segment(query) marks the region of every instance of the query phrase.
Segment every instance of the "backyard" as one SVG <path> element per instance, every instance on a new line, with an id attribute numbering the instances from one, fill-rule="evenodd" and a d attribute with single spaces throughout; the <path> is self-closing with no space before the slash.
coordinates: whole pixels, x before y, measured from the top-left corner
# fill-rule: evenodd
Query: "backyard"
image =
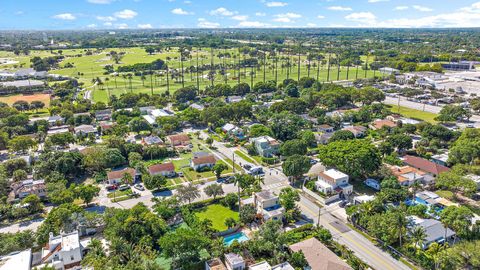
<path id="1" fill-rule="evenodd" d="M 391 112 L 400 114 L 406 117 L 425 121 L 433 124 L 437 122 L 434 118 L 438 115 L 436 114 L 424 111 L 413 109 L 401 106 L 393 105 L 392 105 L 390 109 Z"/>
<path id="2" fill-rule="evenodd" d="M 223 206 L 219 204 L 211 204 L 211 205 L 198 209 L 197 209 L 195 214 L 199 219 L 203 220 L 207 219 L 212 221 L 212 227 L 219 231 L 223 231 L 229 229 L 225 224 L 225 220 L 228 218 L 233 218 L 237 221 L 239 220 L 239 216 L 238 212 L 234 211 L 227 207 Z"/>

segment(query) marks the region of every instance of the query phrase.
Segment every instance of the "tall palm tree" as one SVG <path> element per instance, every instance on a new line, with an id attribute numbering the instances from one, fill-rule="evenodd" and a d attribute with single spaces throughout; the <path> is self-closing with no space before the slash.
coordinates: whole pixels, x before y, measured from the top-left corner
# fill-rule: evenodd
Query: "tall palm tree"
<path id="1" fill-rule="evenodd" d="M 169 69 L 168 63 L 166 66 L 166 73 L 167 87 L 167 91 L 168 93 L 170 89 L 169 86 L 169 72 L 170 74 Z"/>
<path id="2" fill-rule="evenodd" d="M 201 50 L 201 47 L 198 47 L 196 53 L 196 77 L 197 91 L 201 90 L 200 89 L 199 84 L 199 50 Z"/>
<path id="3" fill-rule="evenodd" d="M 330 73 L 331 57 L 331 52 L 327 51 L 328 55 L 327 72 L 327 80 L 325 81 L 329 82 L 330 80 Z"/>
<path id="4" fill-rule="evenodd" d="M 298 68 L 297 81 L 300 81 L 301 73 L 301 48 L 302 44 L 300 42 L 298 50 L 298 64 L 297 62 Z"/>
<path id="5" fill-rule="evenodd" d="M 410 237 L 412 241 L 415 245 L 416 247 L 421 249 L 422 248 L 426 238 L 427 238 L 427 236 L 424 228 L 420 226 L 414 226 L 410 231 Z"/>
<path id="6" fill-rule="evenodd" d="M 107 90 L 108 99 L 110 100 L 110 91 L 108 83 L 110 80 L 107 76 L 105 79 L 104 79 Z"/>
<path id="7" fill-rule="evenodd" d="M 436 242 L 433 242 L 429 247 L 426 252 L 427 256 L 431 258 L 433 260 L 434 264 L 434 269 L 439 269 L 439 264 L 442 254 L 443 256 L 443 251 L 447 249 L 449 245 L 445 244 L 440 244 Z"/>
<path id="8" fill-rule="evenodd" d="M 133 93 L 132 82 L 133 75 L 130 73 L 127 75 L 128 77 L 130 89 L 130 92 Z"/>

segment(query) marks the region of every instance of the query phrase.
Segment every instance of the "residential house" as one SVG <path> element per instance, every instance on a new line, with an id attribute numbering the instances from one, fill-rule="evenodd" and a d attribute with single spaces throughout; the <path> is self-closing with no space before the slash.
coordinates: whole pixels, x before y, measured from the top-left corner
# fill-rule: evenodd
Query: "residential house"
<path id="1" fill-rule="evenodd" d="M 434 192 L 426 191 L 420 191 L 422 192 L 417 192 L 415 195 L 415 200 L 411 202 L 411 199 L 407 200 L 407 204 L 411 205 L 412 204 L 421 204 L 426 206 L 434 216 L 438 214 L 440 212 L 445 208 L 449 206 L 458 206 L 458 204 L 452 202 L 447 199 L 441 197 L 435 193 Z"/>
<path id="2" fill-rule="evenodd" d="M 40 198 L 46 198 L 47 196 L 47 190 L 46 185 L 44 180 L 38 180 L 28 179 L 30 180 L 25 180 L 20 182 L 14 183 L 11 186 L 11 191 L 9 195 L 9 200 L 11 201 L 15 199 L 22 199 L 28 196 L 29 195 L 36 195 Z"/>
<path id="3" fill-rule="evenodd" d="M 397 69 L 388 67 L 383 67 L 379 69 L 380 73 L 387 75 L 396 75 L 400 73 L 401 72 Z"/>
<path id="4" fill-rule="evenodd" d="M 448 158 L 449 158 L 448 153 L 447 151 L 446 153 L 442 153 L 431 156 L 431 161 L 435 163 L 443 166 L 447 166 Z"/>
<path id="5" fill-rule="evenodd" d="M 423 219 L 416 216 L 409 216 L 408 219 L 410 220 L 411 228 L 417 227 L 421 227 L 424 229 L 426 237 L 423 242 L 421 249 L 427 249 L 432 243 L 436 242 L 440 244 L 447 242 L 447 243 L 451 243 L 454 238 L 456 234 L 454 231 L 447 227 L 447 229 L 440 221 L 433 219 Z"/>
<path id="6" fill-rule="evenodd" d="M 107 121 L 102 121 L 97 123 L 100 128 L 102 133 L 103 133 L 108 130 L 114 127 L 116 124 L 115 122 Z"/>
<path id="7" fill-rule="evenodd" d="M 212 169 L 213 167 L 216 163 L 216 159 L 211 153 L 210 155 L 198 157 L 199 158 L 192 158 L 190 161 L 190 167 L 194 169 L 196 171 L 200 171 L 206 169 L 204 168 Z"/>
<path id="8" fill-rule="evenodd" d="M 32 253 L 30 248 L 26 250 L 15 252 L 13 252 L 7 255 L 0 257 L 0 270 L 30 270 L 32 265 Z"/>
<path id="9" fill-rule="evenodd" d="M 353 203 L 354 205 L 361 204 L 372 201 L 376 198 L 375 197 L 374 195 L 365 195 L 367 194 L 353 197 Z"/>
<path id="10" fill-rule="evenodd" d="M 90 125 L 81 125 L 74 128 L 74 132 L 76 136 L 85 136 L 89 134 L 93 134 L 97 132 L 97 130 L 94 126 Z"/>
<path id="11" fill-rule="evenodd" d="M 425 184 L 429 184 L 428 183 L 425 178 L 426 173 L 410 166 L 390 166 L 390 169 L 392 173 L 397 179 L 401 186 L 411 186 L 413 183 L 417 182 Z"/>
<path id="12" fill-rule="evenodd" d="M 154 106 L 146 106 L 144 107 L 139 107 L 139 110 L 142 116 L 143 115 L 150 114 L 150 112 L 156 109 Z"/>
<path id="13" fill-rule="evenodd" d="M 245 136 L 243 130 L 235 125 L 228 123 L 222 127 L 222 131 L 225 133 L 230 136 L 236 137 L 238 139 L 243 139 Z"/>
<path id="14" fill-rule="evenodd" d="M 205 270 L 227 270 L 226 266 L 223 263 L 219 258 L 214 258 L 205 262 Z"/>
<path id="15" fill-rule="evenodd" d="M 262 215 L 264 221 L 271 220 L 282 220 L 285 210 L 280 204 L 279 200 L 279 196 L 275 194 L 268 190 L 264 191 L 258 192 L 254 194 L 254 205 L 256 208 L 258 213 Z"/>
<path id="16" fill-rule="evenodd" d="M 480 190 L 480 177 L 479 175 L 469 174 L 465 176 L 467 178 L 475 182 L 477 186 L 477 190 Z"/>
<path id="17" fill-rule="evenodd" d="M 341 130 L 351 131 L 355 138 L 357 138 L 364 137 L 366 134 L 367 128 L 363 126 L 349 126 L 345 127 Z"/>
<path id="18" fill-rule="evenodd" d="M 48 117 L 47 121 L 48 121 L 49 126 L 56 126 L 63 125 L 65 123 L 65 119 L 62 117 L 58 115 L 54 115 L 49 117 Z"/>
<path id="19" fill-rule="evenodd" d="M 322 124 L 317 127 L 317 130 L 320 132 L 326 133 L 330 133 L 334 132 L 334 128 L 331 126 L 326 124 Z"/>
<path id="20" fill-rule="evenodd" d="M 225 264 L 227 269 L 230 270 L 242 270 L 246 269 L 246 265 L 245 261 L 241 255 L 234 253 L 228 253 L 224 255 L 225 259 Z"/>
<path id="21" fill-rule="evenodd" d="M 97 110 L 95 113 L 95 117 L 96 121 L 110 121 L 112 116 L 112 110 L 110 109 L 106 109 L 104 110 Z"/>
<path id="22" fill-rule="evenodd" d="M 54 266 L 53 267 L 58 270 L 69 269 L 80 266 L 81 261 L 83 256 L 83 251 L 84 247 L 80 243 L 78 230 L 70 233 L 63 233 L 57 236 L 54 236 L 53 233 L 50 233 L 49 240 L 48 244 L 42 248 L 42 256 L 40 268 L 46 265 Z"/>
<path id="23" fill-rule="evenodd" d="M 167 137 L 167 140 L 166 140 L 169 145 L 173 147 L 185 147 L 189 145 L 190 143 L 190 139 L 188 135 L 186 134 L 177 134 L 175 135 L 171 135 Z"/>
<path id="24" fill-rule="evenodd" d="M 164 143 L 162 139 L 157 136 L 153 135 L 151 135 L 143 138 L 141 143 L 146 146 L 157 145 L 163 145 Z"/>
<path id="25" fill-rule="evenodd" d="M 174 177 L 176 176 L 175 167 L 173 163 L 171 162 L 167 162 L 167 163 L 151 165 L 152 166 L 148 167 L 148 171 L 150 175 L 159 175 L 159 174 L 165 177 Z"/>
<path id="26" fill-rule="evenodd" d="M 390 120 L 384 119 L 386 120 L 378 119 L 376 120 L 375 120 L 369 125 L 369 129 L 370 128 L 374 130 L 378 130 L 384 128 L 382 127 L 393 128 L 397 126 L 397 125 L 398 124 Z"/>
<path id="27" fill-rule="evenodd" d="M 263 136 L 259 137 L 250 139 L 250 141 L 254 146 L 256 150 L 259 155 L 268 158 L 270 158 L 279 153 L 280 143 L 276 140 L 272 138 L 269 136 Z"/>
<path id="28" fill-rule="evenodd" d="M 252 270 L 296 270 L 287 262 L 285 262 L 275 266 L 271 266 L 267 261 L 263 261 L 249 266 L 249 269 Z"/>
<path id="29" fill-rule="evenodd" d="M 407 155 L 403 158 L 403 163 L 410 166 L 423 171 L 433 177 L 437 177 L 440 173 L 445 172 L 450 170 L 448 167 L 441 165 L 420 157 Z"/>
<path id="30" fill-rule="evenodd" d="M 202 111 L 205 109 L 205 106 L 201 104 L 196 103 L 192 103 L 189 107 L 197 110 Z"/>
<path id="31" fill-rule="evenodd" d="M 316 133 L 314 134 L 317 144 L 327 144 L 331 138 L 334 134 L 334 132 L 327 132 L 329 133 L 324 133 L 320 134 Z"/>
<path id="32" fill-rule="evenodd" d="M 343 199 L 349 195 L 353 192 L 353 186 L 349 184 L 349 176 L 335 169 L 330 169 L 319 173 L 317 181 L 315 183 L 317 190 L 325 194 L 329 195 L 330 201 L 332 197 L 337 197 Z"/>
<path id="33" fill-rule="evenodd" d="M 147 114 L 142 116 L 144 117 L 143 118 L 152 125 L 156 124 L 156 119 L 159 117 L 169 117 L 174 115 L 174 113 L 168 110 L 164 109 L 154 109 L 152 110 L 147 110 Z"/>
<path id="34" fill-rule="evenodd" d="M 241 96 L 228 96 L 225 98 L 225 102 L 230 103 L 235 103 L 239 102 L 243 100 L 243 97 Z"/>
<path id="35" fill-rule="evenodd" d="M 136 170 L 132 168 L 123 168 L 125 169 L 111 171 L 107 173 L 107 181 L 109 185 L 119 184 L 123 182 L 122 178 L 123 178 L 125 174 L 127 174 L 131 175 L 133 180 L 135 181 L 136 179 L 137 173 L 136 175 Z"/>
<path id="36" fill-rule="evenodd" d="M 333 252 L 327 247 L 314 237 L 313 237 L 306 240 L 290 245 L 289 248 L 292 252 L 297 252 L 302 251 L 308 264 L 309 264 L 309 268 L 304 269 L 319 270 L 351 270 L 352 268 L 344 261 Z"/>

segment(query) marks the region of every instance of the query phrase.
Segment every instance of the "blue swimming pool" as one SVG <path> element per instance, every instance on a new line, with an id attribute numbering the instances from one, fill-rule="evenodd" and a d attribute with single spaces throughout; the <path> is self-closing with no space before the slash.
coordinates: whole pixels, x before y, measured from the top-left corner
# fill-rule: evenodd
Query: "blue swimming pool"
<path id="1" fill-rule="evenodd" d="M 224 241 L 223 241 L 225 246 L 230 246 L 234 241 L 243 242 L 247 241 L 250 239 L 242 232 L 238 233 L 235 233 L 235 234 L 224 237 Z"/>

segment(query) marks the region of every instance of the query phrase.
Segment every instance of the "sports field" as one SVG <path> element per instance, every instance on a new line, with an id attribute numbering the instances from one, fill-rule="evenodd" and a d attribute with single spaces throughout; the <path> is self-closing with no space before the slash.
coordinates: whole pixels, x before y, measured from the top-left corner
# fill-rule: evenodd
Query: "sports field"
<path id="1" fill-rule="evenodd" d="M 21 100 L 26 101 L 30 103 L 33 101 L 41 101 L 45 104 L 45 108 L 48 108 L 50 104 L 50 94 L 42 94 L 38 93 L 40 94 L 25 95 L 19 94 L 18 95 L 0 96 L 0 102 L 3 102 L 9 104 L 7 105 L 11 105 L 17 101 Z"/>

